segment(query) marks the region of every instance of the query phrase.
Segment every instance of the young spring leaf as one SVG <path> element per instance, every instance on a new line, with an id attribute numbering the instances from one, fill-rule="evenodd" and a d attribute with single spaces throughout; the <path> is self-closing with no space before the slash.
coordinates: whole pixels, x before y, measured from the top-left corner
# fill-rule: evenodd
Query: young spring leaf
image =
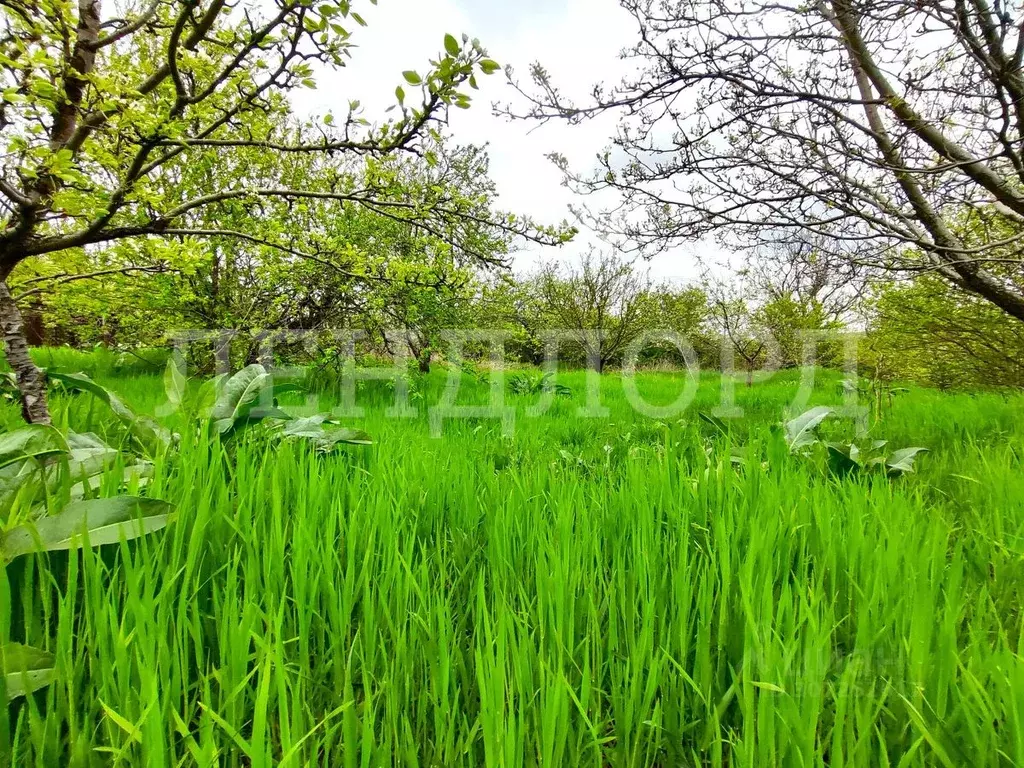
<path id="1" fill-rule="evenodd" d="M 818 406 L 807 411 L 786 423 L 784 427 L 787 442 L 791 452 L 796 452 L 816 442 L 817 438 L 814 433 L 815 428 L 827 417 L 832 413 L 831 409 L 823 406 Z"/>
<path id="2" fill-rule="evenodd" d="M 62 435 L 54 428 L 48 425 L 29 425 L 10 432 L 0 435 L 0 467 L 28 459 L 41 459 L 51 456 L 63 454 L 68 451 L 68 444 Z"/>
<path id="3" fill-rule="evenodd" d="M 168 360 L 163 379 L 164 381 L 164 388 L 169 402 L 173 410 L 180 408 L 184 400 L 187 390 L 188 383 L 187 379 L 175 360 L 172 358 Z"/>
<path id="4" fill-rule="evenodd" d="M 3 673 L 8 702 L 31 693 L 51 683 L 55 677 L 55 665 L 54 656 L 48 652 L 18 643 L 5 643 L 0 646 L 0 669 Z"/>
<path id="5" fill-rule="evenodd" d="M 889 474 L 895 476 L 914 472 L 914 460 L 919 453 L 928 451 L 928 449 L 923 447 L 908 447 L 893 452 L 888 458 L 886 465 Z"/>
<path id="6" fill-rule="evenodd" d="M 136 538 L 164 527 L 172 521 L 174 514 L 173 504 L 157 499 L 128 496 L 73 501 L 57 514 L 43 517 L 12 529 L 0 538 L 0 556 L 8 560 L 30 552 L 64 550 L 81 547 L 87 535 L 90 546 L 94 547 Z"/>
<path id="7" fill-rule="evenodd" d="M 244 368 L 229 378 L 224 384 L 211 412 L 214 430 L 220 434 L 226 434 L 242 423 L 250 419 L 255 408 L 265 391 L 272 397 L 272 377 L 261 364 L 252 364 Z"/>
<path id="8" fill-rule="evenodd" d="M 459 55 L 460 47 L 456 38 L 450 34 L 446 34 L 444 38 L 444 47 L 449 56 L 455 57 Z"/>

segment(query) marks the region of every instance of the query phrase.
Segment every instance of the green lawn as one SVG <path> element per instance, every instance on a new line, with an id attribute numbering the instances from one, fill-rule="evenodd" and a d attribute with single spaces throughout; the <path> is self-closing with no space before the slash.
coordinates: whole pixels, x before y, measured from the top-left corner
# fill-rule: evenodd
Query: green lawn
<path id="1" fill-rule="evenodd" d="M 574 391 L 540 416 L 527 415 L 537 396 L 507 396 L 517 413 L 509 434 L 497 418 L 446 420 L 441 438 L 432 437 L 427 409 L 441 397 L 447 370 L 412 381 L 414 418 L 387 418 L 393 394 L 383 381 L 360 387 L 366 417 L 347 421 L 372 433 L 376 444 L 323 457 L 295 444 L 268 444 L 252 434 L 225 452 L 172 414 L 165 422 L 182 433 L 180 455 L 159 467 L 148 492 L 176 503 L 180 517 L 168 529 L 119 547 L 17 558 L 0 578 L 0 637 L 44 647 L 58 654 L 58 683 L 12 705 L 3 743 L 17 766 L 676 766 L 1024 766 L 1024 474 L 1024 394 L 946 394 L 917 388 L 898 396 L 869 433 L 895 447 L 926 446 L 913 474 L 892 480 L 879 473 L 837 480 L 820 461 L 791 456 L 776 426 L 797 392 L 797 372 L 735 390 L 743 414 L 724 437 L 696 414 L 719 403 L 720 379 L 708 374 L 687 412 L 658 421 L 631 408 L 616 373 L 601 378 L 603 417 L 582 417 L 584 373 L 560 376 Z M 55 422 L 112 436 L 108 414 L 94 398 L 56 397 Z M 162 400 L 159 375 L 93 373 L 141 411 L 152 411 Z M 685 386 L 682 374 L 642 373 L 639 389 L 653 402 L 670 403 Z M 840 403 L 839 374 L 821 373 L 810 403 Z M 853 436 L 853 422 L 836 418 L 821 427 L 830 439 Z M 466 402 L 484 399 L 488 384 L 463 376 Z M 0 425 L 18 424 L 16 407 L 5 405 Z M 302 395 L 289 395 L 285 409 L 303 405 Z"/>

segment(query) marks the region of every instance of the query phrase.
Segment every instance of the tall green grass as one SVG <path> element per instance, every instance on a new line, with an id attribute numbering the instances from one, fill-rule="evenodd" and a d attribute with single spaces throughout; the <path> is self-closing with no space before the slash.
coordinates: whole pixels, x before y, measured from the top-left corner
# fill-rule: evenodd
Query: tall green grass
<path id="1" fill-rule="evenodd" d="M 931 448 L 910 477 L 835 480 L 816 465 L 791 457 L 773 426 L 797 390 L 792 375 L 736 391 L 744 414 L 727 438 L 704 431 L 694 409 L 715 407 L 721 381 L 703 381 L 694 406 L 678 418 L 653 420 L 632 411 L 615 374 L 601 379 L 607 416 L 582 418 L 583 373 L 560 377 L 576 392 L 536 419 L 525 414 L 536 398 L 508 397 L 518 415 L 511 435 L 486 417 L 446 420 L 442 438 L 432 438 L 426 411 L 445 387 L 444 372 L 414 382 L 416 417 L 387 418 L 391 390 L 378 381 L 359 392 L 367 415 L 351 422 L 373 433 L 376 445 L 323 458 L 298 445 L 264 445 L 250 438 L 227 450 L 170 419 L 182 433 L 181 456 L 159 468 L 149 492 L 178 504 L 178 522 L 156 535 L 104 550 L 20 558 L 0 576 L 0 639 L 32 643 L 57 653 L 59 683 L 11 706 L 0 744 L 5 764 L 21 766 L 783 766 L 1024 766 L 1024 498 L 1024 395 L 945 395 L 914 388 L 871 428 L 873 436 Z M 111 434 L 103 409 L 82 397 L 56 399 L 56 421 Z M 158 376 L 100 376 L 143 411 L 161 401 Z M 683 387 L 679 375 L 646 373 L 640 387 L 652 401 L 670 402 Z M 835 376 L 824 379 L 811 402 L 838 402 Z M 730 461 L 730 438 L 751 446 L 742 467 Z M 484 398 L 487 384 L 464 378 L 466 402 Z M 9 406 L 0 416 L 13 427 L 17 411 Z M 827 427 L 837 435 L 853 427 L 841 422 Z"/>

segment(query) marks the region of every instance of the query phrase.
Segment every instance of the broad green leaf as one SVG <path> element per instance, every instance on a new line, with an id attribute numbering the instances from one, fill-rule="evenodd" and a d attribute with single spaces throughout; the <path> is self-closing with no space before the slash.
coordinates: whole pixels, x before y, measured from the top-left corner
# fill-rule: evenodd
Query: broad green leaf
<path id="1" fill-rule="evenodd" d="M 348 428 L 325 429 L 324 424 L 334 423 L 329 414 L 317 414 L 312 416 L 296 419 L 284 425 L 280 432 L 282 437 L 302 439 L 307 440 L 314 444 L 318 450 L 329 451 L 342 444 L 363 445 L 372 444 L 372 438 L 365 431 Z"/>
<path id="2" fill-rule="evenodd" d="M 357 445 L 372 445 L 372 439 L 369 434 L 361 430 L 346 428 L 324 430 L 322 435 L 312 439 L 318 450 L 329 451 L 342 444 Z"/>
<path id="3" fill-rule="evenodd" d="M 118 497 L 73 501 L 58 514 L 43 517 L 10 530 L 0 538 L 0 555 L 9 560 L 21 555 L 38 551 L 68 550 L 82 546 L 86 536 L 90 546 L 94 547 L 136 538 L 164 527 L 174 518 L 174 507 L 164 500 L 119 495 Z"/>
<path id="4" fill-rule="evenodd" d="M 212 409 L 222 393 L 225 382 L 229 379 L 229 375 L 225 373 L 221 373 L 211 378 L 201 384 L 195 398 L 193 407 L 195 412 L 205 416 L 212 413 Z"/>
<path id="5" fill-rule="evenodd" d="M 181 407 L 187 392 L 188 383 L 187 379 L 175 360 L 172 358 L 168 360 L 164 375 L 164 388 L 169 402 L 173 409 L 176 410 Z"/>
<path id="6" fill-rule="evenodd" d="M 138 488 L 146 487 L 155 473 L 155 465 L 147 461 L 140 461 L 123 469 L 121 484 L 126 487 L 136 484 Z M 95 495 L 101 487 L 103 478 L 101 472 L 83 478 L 78 482 L 71 486 L 69 494 L 72 499 L 80 499 L 85 497 L 87 489 L 90 495 Z"/>
<path id="7" fill-rule="evenodd" d="M 489 59 L 482 59 L 479 65 L 484 74 L 490 75 L 499 70 L 502 67 L 497 62 Z"/>
<path id="8" fill-rule="evenodd" d="M 106 404 L 127 429 L 139 448 L 149 456 L 156 456 L 171 443 L 171 433 L 149 418 L 136 414 L 112 391 L 94 381 L 84 373 L 73 373 L 69 374 L 52 371 L 47 371 L 48 378 L 59 381 L 70 389 L 90 393 Z"/>
<path id="9" fill-rule="evenodd" d="M 55 678 L 55 662 L 53 654 L 33 647 L 15 643 L 0 644 L 0 667 L 4 675 L 8 701 L 27 695 L 51 683 Z"/>
<path id="10" fill-rule="evenodd" d="M 411 70 L 407 70 L 402 73 L 404 78 L 409 84 L 414 85 L 419 85 L 422 83 L 422 79 L 420 75 L 416 72 Z"/>
<path id="11" fill-rule="evenodd" d="M 48 425 L 29 425 L 7 433 L 0 435 L 0 467 L 30 459 L 39 459 L 67 453 L 68 449 L 67 442 L 57 429 Z"/>
<path id="12" fill-rule="evenodd" d="M 216 432 L 223 434 L 234 428 L 236 424 L 248 419 L 251 413 L 265 391 L 272 386 L 272 377 L 261 364 L 252 364 L 233 375 L 225 382 L 213 407 L 211 415 Z"/>
<path id="13" fill-rule="evenodd" d="M 860 470 L 861 466 L 854 453 L 856 446 L 852 444 L 848 445 L 843 445 L 830 442 L 827 446 L 829 468 L 838 475 L 843 476 L 851 473 Z"/>
<path id="14" fill-rule="evenodd" d="M 787 442 L 790 450 L 794 452 L 814 443 L 817 439 L 814 433 L 815 428 L 827 417 L 832 413 L 831 409 L 823 406 L 818 406 L 807 411 L 786 423 L 784 428 Z"/>
<path id="15" fill-rule="evenodd" d="M 460 51 L 460 46 L 456 38 L 450 34 L 446 34 L 444 38 L 444 47 L 449 56 L 455 57 L 459 55 Z"/>
<path id="16" fill-rule="evenodd" d="M 44 491 L 44 475 L 39 464 L 33 460 L 23 460 L 0 468 L 0 512 L 8 512 L 20 493 L 30 501 L 36 498 Z"/>
<path id="17" fill-rule="evenodd" d="M 69 432 L 68 437 L 69 452 L 67 463 L 69 476 L 72 482 L 78 482 L 101 474 L 116 463 L 119 453 L 116 449 L 108 445 L 93 433 L 79 433 Z M 47 472 L 47 483 L 50 487 L 59 479 L 56 466 Z"/>
<path id="18" fill-rule="evenodd" d="M 276 419 L 284 421 L 289 421 L 294 418 L 287 412 L 276 406 L 270 406 L 264 407 L 258 405 L 251 410 L 247 420 L 250 421 L 258 421 L 262 419 Z"/>
<path id="19" fill-rule="evenodd" d="M 297 418 L 285 424 L 281 431 L 283 435 L 291 437 L 316 437 L 324 432 L 323 424 L 329 421 L 330 417 L 326 414 L 317 414 L 312 416 Z"/>
<path id="20" fill-rule="evenodd" d="M 914 472 L 914 461 L 917 455 L 929 449 L 922 447 L 908 447 L 893 452 L 888 458 L 886 466 L 890 475 L 897 475 Z"/>

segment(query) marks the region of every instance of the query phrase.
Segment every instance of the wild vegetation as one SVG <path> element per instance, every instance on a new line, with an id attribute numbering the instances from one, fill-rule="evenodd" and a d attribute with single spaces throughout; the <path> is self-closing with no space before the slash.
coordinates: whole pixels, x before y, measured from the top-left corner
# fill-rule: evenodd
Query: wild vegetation
<path id="1" fill-rule="evenodd" d="M 619 127 L 594 171 L 551 156 L 580 198 L 572 225 L 501 209 L 486 147 L 462 144 L 447 123 L 502 66 L 471 36 L 439 35 L 437 55 L 402 72 L 391 107 L 377 116 L 348 99 L 299 114 L 295 98 L 358 55 L 359 3 L 280 0 L 250 6 L 217 0 L 9 0 L 0 5 L 0 544 L 0 766 L 505 766 L 1024 765 L 1024 394 L 1024 154 L 1024 24 L 1020 7 L 965 0 L 786 3 L 620 0 L 640 32 L 626 80 L 574 102 L 540 63 L 504 117 L 575 123 L 612 114 Z M 716 236 L 728 263 L 704 260 L 690 283 L 657 280 L 645 257 L 682 258 L 678 245 Z M 568 245 L 585 225 L 592 243 L 524 267 L 515 250 Z"/>
<path id="2" fill-rule="evenodd" d="M 446 419 L 443 440 L 430 437 L 428 410 L 441 400 L 448 371 L 412 377 L 414 417 L 387 418 L 395 392 L 378 380 L 359 384 L 365 415 L 344 425 L 371 434 L 374 442 L 324 454 L 307 442 L 279 442 L 257 426 L 228 441 L 209 439 L 187 408 L 163 419 L 179 444 L 154 462 L 145 493 L 176 508 L 176 521 L 152 536 L 91 551 L 17 556 L 4 572 L 7 638 L 52 653 L 50 685 L 13 703 L 4 743 L 17 765 L 342 765 L 351 762 L 453 765 L 639 765 L 813 763 L 997 766 L 1021 761 L 1020 587 L 1022 396 L 945 394 L 915 387 L 899 396 L 863 440 L 929 448 L 904 473 L 837 470 L 813 440 L 850 444 L 856 424 L 839 416 L 782 428 L 777 421 L 799 389 L 794 373 L 735 389 L 743 419 L 722 419 L 723 431 L 703 420 L 721 401 L 719 377 L 705 374 L 690 410 L 668 421 L 642 417 L 630 406 L 616 373 L 601 377 L 606 417 L 579 417 L 586 396 L 582 373 L 558 374 L 572 394 L 555 397 L 544 415 L 529 415 L 542 393 L 511 395 L 517 428 L 504 437 L 499 419 Z M 68 393 L 52 397 L 55 425 L 72 424 L 118 446 L 125 428 L 93 395 Z M 95 362 L 89 373 L 140 412 L 154 412 L 168 400 L 160 373 L 117 372 Z M 677 374 L 640 374 L 640 393 L 652 403 L 673 402 L 682 386 Z M 842 379 L 825 371 L 808 405 L 843 408 Z M 490 385 L 458 369 L 465 403 L 486 400 Z M 278 407 L 299 414 L 309 409 L 302 392 L 281 393 Z M 87 368 L 91 358 L 55 354 L 42 362 Z M 103 494 L 120 478 L 122 460 L 103 476 Z M 10 404 L 2 416 L 11 429 L 21 420 Z"/>

